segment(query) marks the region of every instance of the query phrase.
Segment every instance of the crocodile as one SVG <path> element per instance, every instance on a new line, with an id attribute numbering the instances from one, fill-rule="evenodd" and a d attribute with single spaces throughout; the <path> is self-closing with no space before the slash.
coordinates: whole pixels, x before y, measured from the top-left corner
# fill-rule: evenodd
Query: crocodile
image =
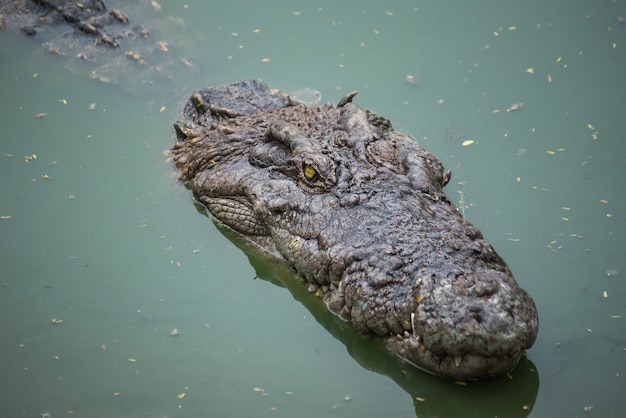
<path id="1" fill-rule="evenodd" d="M 358 332 L 373 335 L 392 353 L 427 372 L 452 379 L 472 380 L 506 373 L 514 368 L 525 351 L 533 345 L 538 331 L 538 315 L 533 299 L 516 281 L 508 265 L 484 239 L 481 231 L 466 220 L 442 190 L 452 176 L 438 159 L 407 134 L 396 131 L 389 120 L 352 102 L 357 92 L 346 94 L 335 106 L 329 103 L 319 106 L 302 104 L 257 79 L 196 90 L 185 104 L 181 119 L 174 123 L 176 140 L 170 152 L 180 180 L 192 191 L 194 199 L 208 210 L 216 223 L 237 233 L 253 244 L 292 268 L 302 282 L 324 302 L 330 311 L 351 324 Z"/>
<path id="2" fill-rule="evenodd" d="M 172 25 L 169 20 L 156 18 L 161 7 L 155 0 L 148 5 L 143 2 L 121 3 L 125 10 L 109 6 L 102 0 L 0 0 L 0 28 L 10 32 L 19 32 L 41 44 L 43 51 L 64 58 L 64 67 L 72 73 L 88 74 L 90 78 L 103 83 L 124 85 L 126 91 L 131 91 L 143 86 L 144 94 L 147 87 L 157 85 L 163 90 L 162 81 L 173 82 L 176 76 L 194 71 L 192 62 L 185 58 L 175 58 L 184 48 L 180 41 L 157 39 L 152 35 L 155 28 L 157 38 L 163 25 Z M 135 15 L 140 15 L 150 23 L 150 29 L 145 25 L 134 22 Z"/>

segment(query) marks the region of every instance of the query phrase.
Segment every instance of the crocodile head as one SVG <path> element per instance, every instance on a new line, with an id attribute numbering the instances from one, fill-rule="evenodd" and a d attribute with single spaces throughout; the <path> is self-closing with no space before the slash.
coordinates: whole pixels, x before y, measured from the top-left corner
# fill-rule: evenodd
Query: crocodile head
<path id="1" fill-rule="evenodd" d="M 483 238 L 479 230 L 464 219 L 442 190 L 449 177 L 439 160 L 416 143 L 410 136 L 395 131 L 388 120 L 352 103 L 355 93 L 349 94 L 336 106 L 305 106 L 255 80 L 222 87 L 212 87 L 194 93 L 184 109 L 185 120 L 176 124 L 177 140 L 172 154 L 182 180 L 192 189 L 195 199 L 207 207 L 215 219 L 290 265 L 326 303 L 329 309 L 362 332 L 377 335 L 392 353 L 431 373 L 457 379 L 474 379 L 507 372 L 517 364 L 524 350 L 533 345 L 538 329 L 537 310 L 531 297 L 517 284 L 507 264 Z"/>

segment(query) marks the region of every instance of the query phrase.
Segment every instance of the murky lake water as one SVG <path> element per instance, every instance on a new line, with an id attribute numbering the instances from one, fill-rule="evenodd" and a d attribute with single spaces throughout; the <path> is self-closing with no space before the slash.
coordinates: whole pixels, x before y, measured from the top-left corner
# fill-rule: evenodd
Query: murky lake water
<path id="1" fill-rule="evenodd" d="M 91 68 L 47 52 L 38 39 L 0 31 L 0 249 L 0 377 L 0 417 L 37 417 L 48 411 L 55 417 L 167 416 L 338 417 L 515 417 L 622 416 L 626 407 L 626 192 L 626 27 L 618 19 L 626 16 L 626 1 L 358 2 L 246 2 L 160 1 L 160 12 L 147 1 L 109 1 L 152 30 L 150 42 L 167 41 L 163 73 L 156 76 L 142 67 L 125 66 L 116 85 L 91 80 Z M 173 144 L 173 123 L 192 89 L 255 77 L 287 92 L 310 87 L 334 103 L 348 91 L 360 90 L 355 102 L 391 119 L 397 129 L 410 133 L 454 172 L 446 191 L 510 265 L 518 281 L 536 299 L 541 323 L 537 342 L 511 375 L 463 386 L 425 374 L 386 354 L 380 346 L 337 321 L 282 267 L 252 254 L 250 258 L 198 211 L 163 153 Z M 518 101 L 525 103 L 520 111 L 505 111 Z"/>

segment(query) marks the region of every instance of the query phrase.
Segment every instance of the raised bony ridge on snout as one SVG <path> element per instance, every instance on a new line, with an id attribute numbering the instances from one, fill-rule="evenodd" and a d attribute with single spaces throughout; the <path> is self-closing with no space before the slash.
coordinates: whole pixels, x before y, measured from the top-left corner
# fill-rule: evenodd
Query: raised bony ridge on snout
<path id="1" fill-rule="evenodd" d="M 174 162 L 197 200 L 207 206 L 214 218 L 291 266 L 305 282 L 311 283 L 330 310 L 351 323 L 359 332 L 373 334 L 380 338 L 391 352 L 432 373 L 456 379 L 473 379 L 509 371 L 536 339 L 538 324 L 536 307 L 528 294 L 518 286 L 507 264 L 483 238 L 479 230 L 464 219 L 442 190 L 449 178 L 440 161 L 407 135 L 395 131 L 388 120 L 351 103 L 356 93 L 349 93 L 336 108 L 329 104 L 319 107 L 300 104 L 254 80 L 197 91 L 184 110 L 185 119 L 176 129 L 178 141 L 173 148 Z"/>

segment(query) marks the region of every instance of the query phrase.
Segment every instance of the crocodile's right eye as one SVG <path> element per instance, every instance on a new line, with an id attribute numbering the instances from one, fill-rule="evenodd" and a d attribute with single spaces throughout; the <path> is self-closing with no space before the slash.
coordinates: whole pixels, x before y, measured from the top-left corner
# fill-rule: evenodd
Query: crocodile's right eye
<path id="1" fill-rule="evenodd" d="M 303 157 L 297 162 L 295 168 L 298 170 L 293 173 L 297 175 L 298 184 L 301 188 L 309 192 L 316 193 L 324 193 L 330 190 L 336 184 L 335 166 L 334 162 L 326 156 L 322 154 L 310 154 Z"/>
<path id="2" fill-rule="evenodd" d="M 312 166 L 308 165 L 305 164 L 303 168 L 304 176 L 305 176 L 307 180 L 312 180 L 316 177 L 318 173 L 317 172 Z"/>

